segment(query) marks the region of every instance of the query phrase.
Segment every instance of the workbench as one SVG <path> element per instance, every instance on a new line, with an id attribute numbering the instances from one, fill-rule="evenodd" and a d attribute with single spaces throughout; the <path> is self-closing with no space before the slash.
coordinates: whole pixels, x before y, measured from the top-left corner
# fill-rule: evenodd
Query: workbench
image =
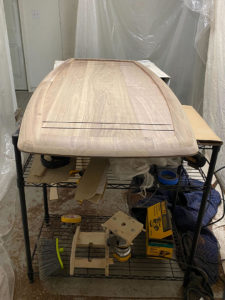
<path id="1" fill-rule="evenodd" d="M 189 264 L 192 265 L 196 250 L 198 240 L 201 229 L 203 218 L 208 196 L 210 191 L 212 179 L 218 154 L 222 143 L 221 139 L 213 132 L 202 118 L 195 110 L 192 106 L 183 106 L 184 111 L 188 117 L 198 145 L 199 149 L 207 149 L 212 151 L 208 171 L 206 175 L 205 181 L 203 189 L 203 194 L 197 222 L 193 240 L 192 249 L 189 259 Z M 17 148 L 18 141 L 19 129 L 12 137 L 14 147 L 17 175 L 17 183 L 18 187 L 22 218 L 27 264 L 27 272 L 30 282 L 33 282 L 34 278 L 33 263 L 33 259 L 35 254 L 36 246 L 32 255 L 30 244 L 29 229 L 28 224 L 26 203 L 25 186 L 37 186 L 43 189 L 44 220 L 43 221 L 44 227 L 48 226 L 50 218 L 48 207 L 48 203 L 47 188 L 53 186 L 45 183 L 39 184 L 31 184 L 26 181 L 27 175 L 32 158 L 32 155 L 30 155 L 24 165 L 22 163 L 21 151 Z M 129 188 L 129 184 L 119 183 L 115 184 L 115 182 L 111 183 L 109 179 L 108 188 L 127 189 Z M 53 185 L 54 186 L 61 187 L 60 183 Z M 76 188 L 76 183 L 72 187 Z M 102 221 L 100 217 L 98 221 Z M 150 277 L 147 279 L 155 279 Z M 130 276 L 125 278 L 131 278 Z"/>

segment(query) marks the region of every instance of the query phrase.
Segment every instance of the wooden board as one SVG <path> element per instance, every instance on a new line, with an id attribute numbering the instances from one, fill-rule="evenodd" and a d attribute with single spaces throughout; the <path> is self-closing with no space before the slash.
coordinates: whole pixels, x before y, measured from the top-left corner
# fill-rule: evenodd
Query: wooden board
<path id="1" fill-rule="evenodd" d="M 126 241 L 129 246 L 132 242 L 143 229 L 143 224 L 139 222 L 133 218 L 127 215 L 121 211 L 119 211 L 116 213 L 108 220 L 103 224 L 102 223 L 103 228 L 105 228 L 110 231 L 111 231 L 116 235 L 122 238 Z"/>
<path id="2" fill-rule="evenodd" d="M 74 264 L 74 268 L 90 268 L 105 269 L 106 265 L 113 264 L 113 259 L 111 258 L 110 257 L 106 263 L 106 258 L 94 258 L 90 261 L 89 262 L 87 258 L 76 258 Z M 108 276 L 107 274 L 106 276 Z"/>
<path id="3" fill-rule="evenodd" d="M 78 237 L 79 239 L 80 230 L 80 226 L 77 226 L 76 229 L 76 231 L 73 237 L 72 245 L 71 249 L 70 262 L 70 275 L 72 276 L 74 273 L 74 268 L 75 258 L 75 254 L 77 245 Z"/>
<path id="4" fill-rule="evenodd" d="M 34 155 L 34 159 L 33 159 L 31 167 L 27 180 L 27 182 L 32 183 L 37 183 L 37 184 L 41 183 L 45 183 L 49 184 L 61 182 L 68 181 L 69 177 L 70 177 L 69 172 L 70 170 L 74 169 L 76 164 L 76 160 L 75 158 L 71 159 L 70 163 L 66 166 L 54 169 L 48 169 L 43 166 L 41 162 L 40 155 Z M 72 180 L 75 181 L 75 179 Z"/>
<path id="5" fill-rule="evenodd" d="M 91 242 L 94 248 L 95 247 L 105 247 L 105 242 L 106 244 L 105 237 L 105 232 L 82 232 L 82 234 L 80 234 L 77 242 L 77 246 L 81 246 L 80 245 L 84 247 L 88 247 Z"/>
<path id="6" fill-rule="evenodd" d="M 27 152 L 74 156 L 137 157 L 149 157 L 191 155 L 197 153 L 197 145 L 188 121 L 177 98 L 166 84 L 152 72 L 140 64 L 134 61 L 84 60 L 69 59 L 52 71 L 41 83 L 33 95 L 25 112 L 20 131 L 18 146 L 20 150 Z"/>
<path id="7" fill-rule="evenodd" d="M 188 118 L 192 128 L 195 137 L 198 142 L 207 145 L 212 145 L 219 144 L 219 145 L 223 143 L 221 139 L 218 137 L 208 125 L 205 121 L 192 106 L 184 105 L 183 104 L 183 109 Z"/>
<path id="8" fill-rule="evenodd" d="M 78 201 L 82 202 L 84 200 L 88 200 L 93 202 L 96 203 L 102 198 L 105 188 L 106 184 L 106 179 L 107 175 L 106 174 L 107 168 L 108 170 L 109 163 L 108 159 L 102 158 L 92 158 L 89 163 L 87 168 L 85 171 L 84 175 L 82 176 L 75 193 L 75 200 Z"/>

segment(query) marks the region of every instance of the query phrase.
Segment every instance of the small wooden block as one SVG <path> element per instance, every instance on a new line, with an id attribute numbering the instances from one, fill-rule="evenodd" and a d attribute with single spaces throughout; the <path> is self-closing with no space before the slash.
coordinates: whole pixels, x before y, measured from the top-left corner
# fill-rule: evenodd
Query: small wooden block
<path id="1" fill-rule="evenodd" d="M 78 239 L 77 246 L 79 246 L 88 247 L 91 242 L 93 245 L 93 247 L 105 247 L 105 233 L 103 232 L 80 232 L 79 238 Z"/>
<path id="2" fill-rule="evenodd" d="M 74 267 L 77 268 L 90 268 L 105 269 L 106 265 L 106 259 L 104 258 L 94 258 L 90 261 L 89 262 L 87 258 L 77 258 L 77 256 L 74 262 Z M 109 258 L 108 261 L 108 265 L 111 264 L 113 264 L 113 259 Z"/>
<path id="3" fill-rule="evenodd" d="M 133 218 L 127 215 L 121 211 L 120 211 L 115 214 L 107 221 L 103 224 L 101 225 L 105 228 L 106 228 L 111 231 L 116 235 L 122 238 L 128 242 L 129 246 L 136 237 L 143 229 L 143 224 L 137 221 Z"/>
<path id="4" fill-rule="evenodd" d="M 58 200 L 58 194 L 57 187 L 50 187 L 50 193 L 49 200 Z"/>
<path id="5" fill-rule="evenodd" d="M 74 274 L 74 270 L 75 254 L 77 245 L 77 241 L 80 233 L 80 226 L 77 226 L 76 231 L 73 238 L 71 251 L 70 262 L 70 274 L 71 276 Z"/>

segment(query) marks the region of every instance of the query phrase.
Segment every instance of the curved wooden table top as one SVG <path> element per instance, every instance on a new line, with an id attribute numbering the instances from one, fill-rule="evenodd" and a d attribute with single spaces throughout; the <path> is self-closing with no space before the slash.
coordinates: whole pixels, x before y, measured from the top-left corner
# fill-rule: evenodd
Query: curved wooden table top
<path id="1" fill-rule="evenodd" d="M 152 157 L 194 155 L 197 151 L 197 144 L 187 118 L 179 101 L 168 86 L 152 72 L 135 61 L 95 60 L 83 60 L 69 59 L 51 72 L 39 85 L 31 98 L 24 115 L 20 131 L 18 146 L 21 151 L 35 153 L 75 156 L 129 157 Z"/>

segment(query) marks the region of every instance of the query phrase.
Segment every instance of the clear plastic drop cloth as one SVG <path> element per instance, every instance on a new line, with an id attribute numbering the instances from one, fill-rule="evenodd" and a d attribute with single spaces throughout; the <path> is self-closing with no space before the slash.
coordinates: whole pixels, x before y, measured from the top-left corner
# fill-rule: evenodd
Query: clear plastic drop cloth
<path id="1" fill-rule="evenodd" d="M 171 76 L 171 87 L 182 103 L 193 105 L 198 111 L 202 111 L 205 65 L 208 43 L 209 29 L 211 12 L 213 0 L 98 0 L 82 0 L 78 2 L 78 7 L 75 44 L 75 58 L 82 58 L 126 59 L 137 60 L 149 59 Z"/>
<path id="2" fill-rule="evenodd" d="M 15 213 L 15 204 L 17 192 L 15 183 L 12 184 L 13 178 L 15 182 L 15 164 L 13 148 L 11 141 L 11 135 L 15 129 L 15 125 L 13 105 L 13 97 L 16 97 L 13 93 L 14 87 L 12 81 L 12 73 L 8 39 L 7 34 L 4 11 L 3 2 L 4 1 L 0 0 L 0 299 L 8 300 L 9 299 L 13 299 L 14 283 L 14 273 L 9 256 L 4 246 L 3 237 L 9 233 L 14 223 Z"/>
<path id="3" fill-rule="evenodd" d="M 148 173 L 151 166 L 152 165 L 156 165 L 159 167 L 166 167 L 177 168 L 181 163 L 181 158 L 177 157 L 163 157 L 159 158 L 111 158 L 109 159 L 110 165 L 111 170 L 114 177 L 118 178 L 120 180 L 131 180 L 134 176 Z"/>
<path id="4" fill-rule="evenodd" d="M 221 139 L 225 142 L 225 20 L 224 16 L 225 12 L 225 0 L 214 0 L 214 14 L 212 18 L 212 23 L 210 32 L 208 53 L 206 71 L 205 81 L 204 98 L 203 115 L 207 122 L 214 130 Z M 225 272 L 225 247 L 224 236 L 225 220 L 224 217 L 221 221 L 213 225 L 213 231 L 220 244 L 220 253 L 223 269 Z M 223 145 L 219 153 L 216 166 L 216 169 L 222 168 L 225 164 L 225 146 Z M 217 175 L 224 189 L 225 189 L 225 169 L 220 170 Z M 215 219 L 217 220 L 223 215 L 223 208 L 219 207 L 219 212 Z"/>
<path id="5" fill-rule="evenodd" d="M 216 0 L 215 3 L 214 14 L 210 33 L 208 54 L 206 72 L 205 82 L 204 97 L 204 106 L 203 115 L 208 123 L 222 140 L 225 141 L 225 20 L 224 16 L 225 12 L 225 0 Z M 221 148 L 217 161 L 217 169 L 225 166 L 225 148 L 224 144 Z M 225 168 L 217 173 L 217 174 L 225 189 Z"/>

